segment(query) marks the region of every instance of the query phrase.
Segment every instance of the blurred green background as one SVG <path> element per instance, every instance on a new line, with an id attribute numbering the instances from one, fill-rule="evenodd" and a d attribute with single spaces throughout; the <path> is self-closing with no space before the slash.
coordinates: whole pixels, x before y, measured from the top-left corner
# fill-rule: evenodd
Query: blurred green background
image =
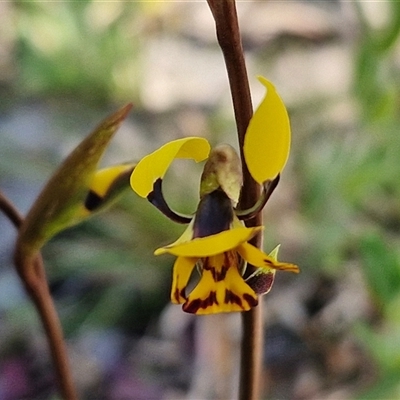
<path id="1" fill-rule="evenodd" d="M 264 399 L 392 399 L 400 397 L 400 112 L 400 2 L 324 1 L 263 2 L 242 1 L 237 5 L 254 104 L 260 101 L 265 91 L 255 78 L 259 73 L 274 82 L 289 109 L 293 134 L 291 158 L 279 186 L 265 210 L 265 251 L 281 243 L 281 259 L 299 264 L 301 275 L 279 274 L 271 293 L 265 297 Z M 237 147 L 231 100 L 223 58 L 216 42 L 214 23 L 206 2 L 0 2 L 0 188 L 25 213 L 56 166 L 103 118 L 126 103 L 134 102 L 134 109 L 117 134 L 104 159 L 104 165 L 139 159 L 170 139 L 186 136 L 204 136 L 214 144 L 226 141 Z M 223 369 L 227 360 L 237 360 L 239 316 L 193 317 L 168 304 L 173 257 L 153 257 L 153 249 L 176 239 L 184 228 L 174 225 L 143 200 L 129 191 L 112 210 L 56 237 L 43 249 L 47 271 L 67 339 L 75 377 L 82 399 L 233 399 L 237 390 L 237 363 Z M 57 399 L 46 344 L 37 316 L 23 291 L 11 263 L 15 231 L 9 222 L 0 215 L 0 399 Z M 165 180 L 166 195 L 174 208 L 189 213 L 195 209 L 201 166 L 184 162 L 176 164 Z M 228 352 L 209 352 L 220 339 Z"/>

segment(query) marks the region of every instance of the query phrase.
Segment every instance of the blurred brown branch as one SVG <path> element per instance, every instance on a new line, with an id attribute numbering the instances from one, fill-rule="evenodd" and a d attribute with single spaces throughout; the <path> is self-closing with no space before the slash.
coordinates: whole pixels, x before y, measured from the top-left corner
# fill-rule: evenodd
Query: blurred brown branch
<path id="1" fill-rule="evenodd" d="M 37 252 L 34 257 L 24 261 L 24 266 L 20 265 L 18 259 L 18 255 L 16 255 L 16 264 L 18 273 L 25 287 L 39 314 L 49 345 L 53 361 L 58 382 L 63 399 L 68 400 L 73 400 L 78 399 L 73 381 L 61 325 L 49 288 L 42 257 L 40 252 Z M 24 221 L 23 217 L 13 204 L 4 194 L 0 192 L 0 208 L 18 230 Z"/>

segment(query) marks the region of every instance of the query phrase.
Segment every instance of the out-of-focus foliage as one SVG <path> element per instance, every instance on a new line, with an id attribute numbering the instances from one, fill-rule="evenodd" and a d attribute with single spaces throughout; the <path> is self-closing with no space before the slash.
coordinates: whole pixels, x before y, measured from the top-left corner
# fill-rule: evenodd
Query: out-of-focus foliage
<path id="1" fill-rule="evenodd" d="M 265 210 L 266 250 L 282 242 L 282 258 L 296 261 L 302 272 L 300 276 L 279 277 L 273 290 L 266 298 L 266 366 L 268 398 L 397 398 L 400 386 L 399 306 L 400 280 L 400 177 L 399 53 L 400 6 L 398 2 L 237 2 L 254 104 L 265 94 L 255 78 L 259 73 L 274 82 L 290 112 L 292 131 L 292 152 L 280 183 Z M 236 145 L 232 107 L 223 59 L 216 43 L 213 20 L 205 2 L 31 2 L 1 3 L 0 32 L 8 25 L 7 35 L 0 34 L 1 65 L 0 78 L 0 187 L 25 211 L 63 157 L 111 111 L 129 100 L 136 104 L 133 113 L 119 131 L 104 160 L 104 165 L 137 159 L 170 140 L 184 136 L 204 136 L 213 144 L 223 141 Z M 168 300 L 173 258 L 154 258 L 151 251 L 179 236 L 183 229 L 165 220 L 152 206 L 130 192 L 108 213 L 58 235 L 43 249 L 47 270 L 69 344 L 83 398 L 101 394 L 113 400 L 126 391 L 134 398 L 175 398 L 195 391 L 196 377 L 202 376 L 201 363 L 194 364 L 193 348 L 198 345 L 192 333 L 200 323 L 172 313 Z M 26 396 L 46 397 L 53 389 L 43 337 L 31 304 L 27 303 L 11 265 L 13 227 L 0 215 L 1 232 L 0 241 L 0 397 L 11 399 Z M 175 208 L 192 213 L 198 194 L 197 167 L 185 162 L 166 175 L 167 197 Z M 35 371 L 41 371 L 41 382 L 35 380 Z M 13 378 L 20 389 L 9 386 Z"/>
<path id="2" fill-rule="evenodd" d="M 400 295 L 400 254 L 399 250 L 400 238 L 399 232 L 400 224 L 400 183 L 399 179 L 400 167 L 399 161 L 400 145 L 398 130 L 400 123 L 400 91 L 399 87 L 400 67 L 398 58 L 400 35 L 400 4 L 394 1 L 389 7 L 386 23 L 378 29 L 373 27 L 364 14 L 362 8 L 358 8 L 361 23 L 363 39 L 356 58 L 355 91 L 360 102 L 363 126 L 370 139 L 368 151 L 363 161 L 364 170 L 369 171 L 369 175 L 364 175 L 363 180 L 373 180 L 364 191 L 369 193 L 358 199 L 358 204 L 369 225 L 364 227 L 365 231 L 360 236 L 359 245 L 360 257 L 368 286 L 379 310 L 381 319 L 379 330 L 373 330 L 364 324 L 359 327 L 360 336 L 376 359 L 379 367 L 380 378 L 373 388 L 363 394 L 361 398 L 397 398 L 400 393 L 400 321 L 398 311 Z"/>
<path id="3" fill-rule="evenodd" d="M 140 34 L 144 21 L 143 14 L 147 4 L 137 2 L 107 2 L 99 3 L 88 1 L 78 2 L 56 2 L 49 4 L 38 2 L 19 2 L 16 7 L 16 22 L 17 26 L 20 76 L 24 91 L 24 96 L 54 94 L 99 103 L 108 102 L 111 94 L 115 98 L 126 98 L 135 99 L 137 95 L 137 87 L 140 76 L 135 72 L 139 71 L 140 57 Z"/>

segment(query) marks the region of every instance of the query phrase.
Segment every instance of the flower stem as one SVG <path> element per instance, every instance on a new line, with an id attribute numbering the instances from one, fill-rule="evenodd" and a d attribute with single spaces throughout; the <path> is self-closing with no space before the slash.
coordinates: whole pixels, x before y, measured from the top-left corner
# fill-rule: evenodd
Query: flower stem
<path id="1" fill-rule="evenodd" d="M 42 258 L 39 252 L 31 259 L 21 259 L 20 254 L 15 253 L 15 261 L 18 273 L 24 285 L 26 290 L 34 304 L 40 317 L 49 345 L 62 397 L 65 400 L 73 400 L 78 399 L 73 381 L 61 325 L 53 300 L 50 293 Z M 24 219 L 20 213 L 9 199 L 0 192 L 0 208 L 18 230 L 23 223 Z"/>
<path id="2" fill-rule="evenodd" d="M 251 98 L 238 21 L 235 0 L 207 0 L 215 21 L 217 38 L 224 56 L 229 80 L 235 116 L 243 171 L 243 186 L 238 209 L 246 209 L 257 203 L 260 195 L 260 187 L 251 176 L 244 161 L 243 150 L 244 139 L 248 125 L 253 113 Z M 258 306 L 242 314 L 243 332 L 241 347 L 241 362 L 239 400 L 256 400 L 260 398 L 260 379 L 262 363 L 263 336 L 262 332 L 261 301 Z M 262 216 L 259 212 L 255 217 L 245 222 L 247 226 L 253 226 L 262 225 Z M 254 245 L 260 247 L 263 235 L 259 234 L 250 242 Z M 252 273 L 252 266 L 247 269 Z"/>

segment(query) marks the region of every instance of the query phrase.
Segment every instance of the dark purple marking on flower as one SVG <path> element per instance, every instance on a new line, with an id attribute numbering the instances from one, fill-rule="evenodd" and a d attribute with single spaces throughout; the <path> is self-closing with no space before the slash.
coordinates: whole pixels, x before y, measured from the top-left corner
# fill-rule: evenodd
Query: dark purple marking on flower
<path id="1" fill-rule="evenodd" d="M 99 207 L 103 202 L 103 198 L 100 196 L 95 192 L 91 190 L 89 190 L 89 191 L 84 202 L 84 207 L 89 211 L 93 211 Z"/>
<path id="2" fill-rule="evenodd" d="M 213 279 L 215 282 L 219 282 L 224 280 L 226 276 L 229 266 L 230 265 L 223 265 L 219 268 L 218 269 L 214 266 L 210 265 L 210 259 L 206 258 L 203 263 L 202 269 L 211 272 Z"/>
<path id="3" fill-rule="evenodd" d="M 196 213 L 193 228 L 194 231 L 193 238 L 200 238 L 216 234 L 229 229 L 234 216 L 232 202 L 223 190 L 218 189 L 208 194 L 203 196 L 199 203 Z"/>
<path id="4" fill-rule="evenodd" d="M 251 308 L 257 306 L 258 304 L 258 300 L 259 299 L 255 298 L 249 294 L 245 293 L 243 296 L 244 300 L 248 303 Z"/>
<path id="5" fill-rule="evenodd" d="M 182 299 L 186 300 L 186 298 L 185 289 L 179 290 L 179 288 L 176 288 L 174 294 L 174 298 L 177 303 L 182 303 Z"/>
<path id="6" fill-rule="evenodd" d="M 201 309 L 206 309 L 214 305 L 214 304 L 218 305 L 218 303 L 215 291 L 211 291 L 208 297 L 203 300 L 204 299 L 196 299 L 192 301 L 188 302 L 183 305 L 183 310 L 186 312 L 195 314 L 196 313 Z"/>
<path id="7" fill-rule="evenodd" d="M 246 283 L 253 289 L 256 294 L 261 295 L 268 293 L 270 291 L 275 279 L 275 274 L 271 272 L 267 273 L 260 273 L 246 280 Z"/>
<path id="8" fill-rule="evenodd" d="M 162 179 L 158 178 L 153 185 L 153 191 L 149 193 L 147 197 L 148 201 L 156 207 L 160 211 L 166 216 L 173 221 L 178 223 L 187 224 L 192 220 L 192 217 L 179 214 L 171 209 L 168 205 L 164 198 L 162 191 Z"/>
<path id="9" fill-rule="evenodd" d="M 237 295 L 231 291 L 227 289 L 225 291 L 225 296 L 224 303 L 227 304 L 235 304 L 243 309 L 247 308 L 243 305 L 243 299 L 248 304 L 250 308 L 254 307 L 258 304 L 258 300 L 249 294 L 248 293 L 244 293 L 241 297 Z"/>
<path id="10" fill-rule="evenodd" d="M 127 169 L 119 174 L 111 183 L 107 189 L 106 193 L 102 197 L 97 193 L 91 189 L 89 190 L 84 202 L 84 206 L 87 210 L 91 212 L 96 210 L 107 203 L 108 204 L 127 188 L 129 188 L 130 177 L 132 173 L 134 168 L 132 165 L 129 169 L 127 165 Z"/>
<path id="11" fill-rule="evenodd" d="M 229 303 L 236 304 L 240 307 L 243 308 L 242 301 L 241 297 L 237 295 L 228 289 L 227 290 L 226 288 L 225 293 L 224 303 L 229 304 Z"/>
<path id="12" fill-rule="evenodd" d="M 247 308 L 243 305 L 243 301 L 244 301 L 248 304 L 250 308 L 254 307 L 258 304 L 258 300 L 251 295 L 247 293 L 243 293 L 243 296 L 241 297 L 231 291 L 231 290 L 227 289 L 225 291 L 225 296 L 224 303 L 227 304 L 235 304 L 239 306 L 239 307 L 243 309 Z"/>
<path id="13" fill-rule="evenodd" d="M 274 263 L 269 259 L 265 259 L 263 260 L 266 266 L 271 266 L 269 267 L 275 268 Z"/>

